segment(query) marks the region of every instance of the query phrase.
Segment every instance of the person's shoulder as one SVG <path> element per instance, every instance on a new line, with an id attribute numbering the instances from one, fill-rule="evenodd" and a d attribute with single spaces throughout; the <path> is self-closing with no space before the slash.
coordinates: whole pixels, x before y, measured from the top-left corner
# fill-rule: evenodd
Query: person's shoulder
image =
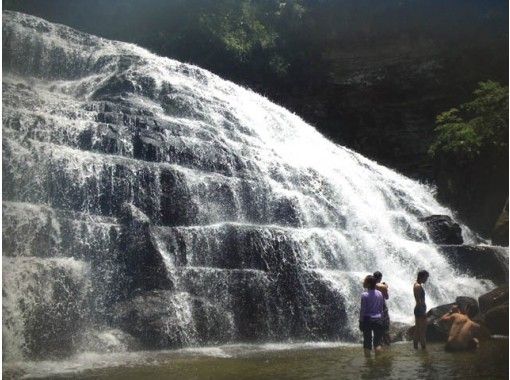
<path id="1" fill-rule="evenodd" d="M 374 291 L 377 296 L 379 297 L 383 297 L 383 294 L 380 290 L 376 289 Z"/>
<path id="2" fill-rule="evenodd" d="M 413 286 L 413 288 L 418 289 L 416 288 L 421 288 L 421 284 L 420 284 L 417 282 L 415 282 Z"/>

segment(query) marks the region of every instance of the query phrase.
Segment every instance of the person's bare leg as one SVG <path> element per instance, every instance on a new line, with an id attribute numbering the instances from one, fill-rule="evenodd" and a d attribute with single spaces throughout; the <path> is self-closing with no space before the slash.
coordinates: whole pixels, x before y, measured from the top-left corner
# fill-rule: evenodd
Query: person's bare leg
<path id="1" fill-rule="evenodd" d="M 419 320 L 420 318 L 419 341 L 420 339 L 421 348 L 424 349 L 426 348 L 426 334 L 427 322 L 426 317 L 420 317 Z"/>
<path id="2" fill-rule="evenodd" d="M 419 325 L 418 318 L 415 317 L 415 325 L 413 335 L 413 345 L 414 349 L 418 349 Z"/>
<path id="3" fill-rule="evenodd" d="M 380 354 L 383 350 L 381 345 L 378 346 L 374 348 L 375 354 L 376 355 Z"/>

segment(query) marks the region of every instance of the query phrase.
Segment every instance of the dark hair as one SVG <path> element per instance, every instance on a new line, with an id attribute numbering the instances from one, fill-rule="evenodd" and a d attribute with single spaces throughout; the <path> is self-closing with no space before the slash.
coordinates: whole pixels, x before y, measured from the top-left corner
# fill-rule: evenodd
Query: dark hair
<path id="1" fill-rule="evenodd" d="M 418 273 L 417 278 L 417 280 L 421 280 L 425 279 L 429 277 L 429 275 L 428 271 L 424 270 L 420 270 Z"/>
<path id="2" fill-rule="evenodd" d="M 363 285 L 367 287 L 367 288 L 372 290 L 375 289 L 376 285 L 376 281 L 373 275 L 367 275 L 364 280 Z"/>
<path id="3" fill-rule="evenodd" d="M 375 278 L 376 282 L 380 282 L 382 279 L 382 273 L 379 271 L 377 271 L 373 273 L 373 277 Z"/>

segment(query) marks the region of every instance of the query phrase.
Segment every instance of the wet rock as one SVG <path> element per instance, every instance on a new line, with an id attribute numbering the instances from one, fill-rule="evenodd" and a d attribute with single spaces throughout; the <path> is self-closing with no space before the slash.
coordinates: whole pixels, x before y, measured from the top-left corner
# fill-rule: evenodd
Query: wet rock
<path id="1" fill-rule="evenodd" d="M 439 244 L 451 244 L 456 245 L 463 244 L 462 231 L 459 225 L 452 220 L 452 218 L 446 215 L 431 215 L 431 216 L 420 218 L 420 221 L 423 222 L 427 229 L 430 237 L 434 243 Z"/>
<path id="2" fill-rule="evenodd" d="M 485 294 L 480 296 L 478 300 L 479 304 L 480 310 L 483 313 L 487 312 L 490 309 L 508 302 L 509 296 L 509 289 L 508 285 L 499 287 Z"/>
<path id="3" fill-rule="evenodd" d="M 85 323 L 85 316 L 89 314 L 87 307 L 88 290 L 90 285 L 87 275 L 88 267 L 85 263 L 72 259 L 58 259 L 27 257 L 19 257 L 11 258 L 3 257 L 3 265 L 10 267 L 9 272 L 4 272 L 2 282 L 2 310 L 3 343 L 4 347 L 18 347 L 19 351 L 24 357 L 34 360 L 65 357 L 75 352 L 75 347 L 74 343 Z M 4 360 L 14 353 L 4 350 L 3 355 Z M 24 328 L 21 336 L 18 329 L 21 324 Z"/>
<path id="4" fill-rule="evenodd" d="M 508 235 L 509 227 L 509 217 L 508 198 L 503 210 L 497 220 L 494 226 L 491 236 L 492 244 L 500 246 L 509 246 L 509 233 Z"/>
<path id="5" fill-rule="evenodd" d="M 443 253 L 452 264 L 462 272 L 469 275 L 490 280 L 497 284 L 503 284 L 508 283 L 508 249 L 499 247 L 485 246 L 475 246 L 464 245 L 460 246 L 442 246 L 438 247 L 441 253 Z"/>
<path id="6" fill-rule="evenodd" d="M 503 304 L 491 308 L 484 314 L 484 320 L 486 325 L 492 334 L 508 335 L 509 331 L 508 327 L 509 315 L 508 309 L 509 309 L 508 299 L 507 302 Z"/>
<path id="7" fill-rule="evenodd" d="M 178 346 L 184 342 L 184 338 L 182 333 L 179 329 L 178 317 L 175 309 L 171 307 L 170 301 L 173 294 L 169 291 L 153 291 L 143 293 L 129 300 L 116 305 L 115 310 L 115 321 L 121 328 L 140 340 L 140 341 L 145 348 L 166 348 Z"/>
<path id="8" fill-rule="evenodd" d="M 139 340 L 145 349 L 162 349 L 202 343 L 224 343 L 230 341 L 234 330 L 230 316 L 221 308 L 202 298 L 194 297 L 184 292 L 175 292 L 163 290 L 156 290 L 141 293 L 131 299 L 117 304 L 114 309 L 115 316 L 114 321 L 124 330 Z"/>
<path id="9" fill-rule="evenodd" d="M 120 219 L 122 225 L 119 240 L 119 255 L 121 258 L 121 263 L 124 267 L 124 279 L 125 283 L 124 294 L 126 296 L 135 290 L 140 291 L 158 289 L 172 289 L 173 285 L 170 279 L 161 254 L 158 249 L 154 234 L 148 217 L 136 207 L 130 204 L 123 204 Z"/>
<path id="10" fill-rule="evenodd" d="M 409 329 L 413 329 L 414 332 L 414 326 L 410 326 L 409 324 L 398 322 L 391 322 L 389 331 L 390 341 L 392 343 L 409 340 L 412 339 L 412 335 L 409 335 Z"/>

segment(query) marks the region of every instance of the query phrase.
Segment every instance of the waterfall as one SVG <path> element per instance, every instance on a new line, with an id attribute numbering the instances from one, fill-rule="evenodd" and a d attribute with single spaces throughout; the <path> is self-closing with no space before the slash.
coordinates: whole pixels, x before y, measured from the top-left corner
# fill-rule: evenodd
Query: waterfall
<path id="1" fill-rule="evenodd" d="M 389 308 L 392 320 L 411 322 L 414 303 L 412 285 L 419 268 L 432 273 L 426 288 L 428 307 L 450 302 L 458 295 L 478 296 L 494 286 L 490 281 L 474 278 L 458 271 L 436 248 L 419 218 L 433 214 L 454 215 L 435 200 L 433 189 L 382 166 L 349 149 L 332 143 L 299 117 L 259 95 L 197 67 L 155 55 L 135 45 L 98 38 L 24 14 L 3 11 L 3 294 L 4 360 L 59 357 L 86 350 L 127 350 L 125 341 L 142 348 L 162 348 L 253 341 L 320 340 L 356 341 L 361 282 L 365 275 L 379 269 L 390 286 Z"/>

